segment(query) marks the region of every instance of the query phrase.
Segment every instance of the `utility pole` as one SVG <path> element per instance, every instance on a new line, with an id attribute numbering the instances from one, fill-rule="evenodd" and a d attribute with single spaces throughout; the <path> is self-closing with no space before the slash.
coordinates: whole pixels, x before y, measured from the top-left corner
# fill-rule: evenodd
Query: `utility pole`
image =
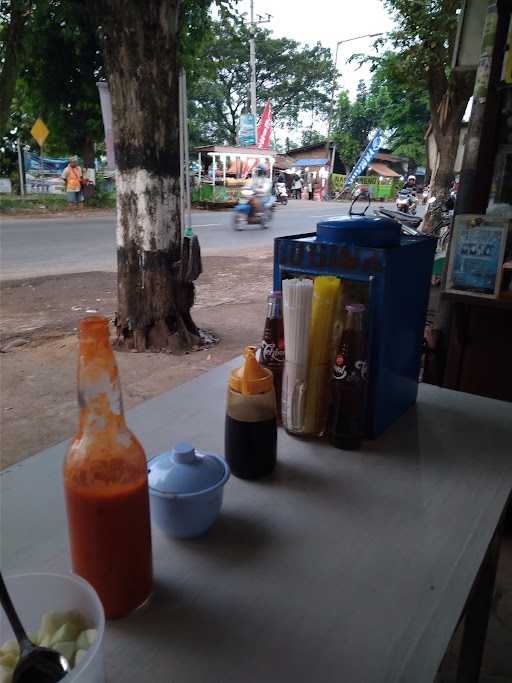
<path id="1" fill-rule="evenodd" d="M 336 45 L 334 64 L 335 68 L 331 90 L 331 94 L 329 115 L 328 122 L 328 141 L 330 141 L 333 120 L 335 92 L 337 81 L 337 74 L 336 70 L 337 66 L 339 45 L 365 38 L 372 38 L 387 35 L 383 32 L 378 33 L 361 35 L 354 37 L 338 41 Z"/>
<path id="2" fill-rule="evenodd" d="M 251 114 L 256 122 L 256 59 L 255 38 L 254 38 L 256 26 L 265 23 L 269 23 L 272 17 L 267 12 L 266 19 L 259 15 L 257 17 L 257 21 L 254 20 L 254 0 L 250 0 L 250 104 Z"/>

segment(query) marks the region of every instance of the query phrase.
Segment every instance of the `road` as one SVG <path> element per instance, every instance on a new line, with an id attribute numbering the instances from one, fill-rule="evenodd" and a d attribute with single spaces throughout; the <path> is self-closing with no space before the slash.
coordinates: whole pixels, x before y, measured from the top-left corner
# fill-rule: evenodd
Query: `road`
<path id="1" fill-rule="evenodd" d="M 116 266 L 115 239 L 115 211 L 99 215 L 69 215 L 62 217 L 1 219 L 0 242 L 0 279 L 6 280 L 57 274 L 103 270 L 114 270 Z M 231 227 L 231 213 L 227 211 L 197 211 L 192 214 L 193 229 L 199 237 L 203 254 L 216 254 L 271 246 L 274 237 L 290 234 L 300 234 L 314 231 L 317 222 L 323 218 L 346 214 L 349 207 L 347 203 L 296 201 L 292 201 L 285 207 L 277 207 L 271 229 L 264 231 L 253 225 L 237 233 Z M 393 208 L 393 204 L 385 204 L 389 208 Z"/>

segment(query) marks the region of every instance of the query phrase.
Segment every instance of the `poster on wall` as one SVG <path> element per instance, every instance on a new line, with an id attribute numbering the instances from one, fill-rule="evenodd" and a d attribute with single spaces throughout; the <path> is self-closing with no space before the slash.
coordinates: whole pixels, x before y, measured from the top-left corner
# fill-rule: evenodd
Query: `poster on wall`
<path id="1" fill-rule="evenodd" d="M 458 215 L 455 220 L 447 279 L 447 291 L 483 296 L 491 298 L 495 298 L 499 296 L 503 271 L 502 269 L 509 232 L 509 221 L 502 219 L 488 217 L 477 215 Z"/>

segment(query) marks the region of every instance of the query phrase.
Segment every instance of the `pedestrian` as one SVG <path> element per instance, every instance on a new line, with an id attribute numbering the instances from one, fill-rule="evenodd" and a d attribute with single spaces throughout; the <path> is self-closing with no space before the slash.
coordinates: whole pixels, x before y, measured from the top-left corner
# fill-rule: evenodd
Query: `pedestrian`
<path id="1" fill-rule="evenodd" d="M 83 203 L 84 199 L 82 188 L 84 182 L 81 168 L 78 164 L 78 158 L 75 156 L 71 156 L 69 162 L 62 174 L 62 178 L 64 179 L 66 186 L 66 194 L 68 203 L 78 208 Z"/>
<path id="2" fill-rule="evenodd" d="M 301 178 L 297 175 L 296 175 L 293 182 L 292 186 L 292 190 L 294 198 L 296 199 L 300 199 L 301 195 L 302 187 L 302 182 Z"/>
<path id="3" fill-rule="evenodd" d="M 313 182 L 313 178 L 312 174 L 309 174 L 307 181 L 307 185 L 308 199 L 313 201 L 314 197 Z"/>

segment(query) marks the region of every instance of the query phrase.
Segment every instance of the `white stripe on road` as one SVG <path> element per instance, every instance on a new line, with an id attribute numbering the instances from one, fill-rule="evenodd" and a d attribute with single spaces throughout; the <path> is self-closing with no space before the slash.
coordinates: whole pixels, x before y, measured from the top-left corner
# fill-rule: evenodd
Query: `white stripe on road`
<path id="1" fill-rule="evenodd" d="M 193 229 L 194 228 L 203 227 L 214 227 L 222 225 L 217 223 L 215 224 L 192 224 Z"/>

